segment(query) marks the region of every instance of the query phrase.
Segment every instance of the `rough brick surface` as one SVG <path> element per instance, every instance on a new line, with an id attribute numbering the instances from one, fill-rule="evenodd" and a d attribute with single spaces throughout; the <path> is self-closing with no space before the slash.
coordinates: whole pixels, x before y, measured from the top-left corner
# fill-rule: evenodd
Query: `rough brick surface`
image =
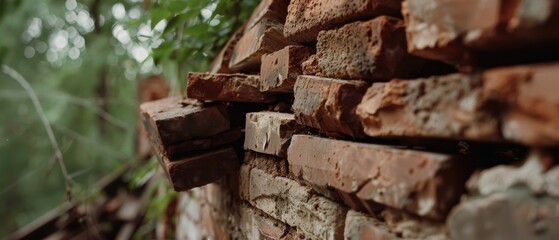
<path id="1" fill-rule="evenodd" d="M 483 97 L 505 104 L 508 108 L 504 117 L 502 127 L 503 138 L 529 145 L 544 146 L 555 146 L 559 144 L 559 95 L 557 94 L 559 87 L 559 81 L 556 80 L 559 73 L 559 63 L 550 63 L 546 64 L 528 65 L 522 66 L 501 68 L 486 71 L 483 75 L 484 82 Z"/>
<path id="2" fill-rule="evenodd" d="M 166 155 L 170 146 L 184 142 L 202 138 L 208 138 L 230 129 L 229 115 L 227 106 L 223 105 L 203 106 L 190 104 L 178 97 L 172 97 L 164 99 L 145 103 L 140 106 L 140 111 L 142 112 L 144 124 L 154 145 L 161 153 Z"/>
<path id="3" fill-rule="evenodd" d="M 355 137 L 363 136 L 363 132 L 361 124 L 355 113 L 355 109 L 369 85 L 368 83 L 361 81 L 351 81 L 332 79 L 303 75 L 298 77 L 297 81 L 294 88 L 295 94 L 295 99 L 292 108 L 297 122 L 307 126 L 320 129 L 326 132 L 339 133 Z"/>
<path id="4" fill-rule="evenodd" d="M 230 69 L 236 72 L 241 72 L 258 71 L 260 68 L 261 58 L 263 54 L 274 52 L 292 43 L 284 39 L 282 33 L 283 29 L 283 25 L 272 20 L 268 19 L 264 19 L 246 32 L 237 43 L 233 51 L 229 65 Z"/>
<path id="5" fill-rule="evenodd" d="M 391 15 L 396 16 L 400 15 L 400 10 L 401 0 L 366 0 L 362 1 L 354 0 L 341 1 L 337 0 L 292 0 L 288 8 L 288 13 L 285 25 L 284 34 L 288 39 L 299 42 L 312 42 L 316 41 L 318 33 L 322 30 L 332 29 L 357 20 L 366 20 L 381 15 Z"/>
<path id="6" fill-rule="evenodd" d="M 262 240 L 266 239 L 283 240 L 290 240 L 303 239 L 316 240 L 321 239 L 315 237 L 311 234 L 306 233 L 296 228 L 291 227 L 288 225 L 269 216 L 261 211 L 246 204 L 242 204 L 241 207 L 241 228 L 247 240 Z"/>
<path id="7" fill-rule="evenodd" d="M 259 88 L 260 88 L 259 76 L 255 75 L 233 74 L 220 74 L 198 73 L 189 73 L 188 78 L 188 83 L 186 93 L 188 97 L 201 100 L 221 101 L 242 102 L 267 103 L 273 102 L 275 99 L 273 96 L 260 92 Z"/>
<path id="8" fill-rule="evenodd" d="M 216 135 L 206 138 L 196 139 L 176 144 L 171 145 L 166 148 L 166 154 L 171 158 L 169 159 L 174 159 L 188 153 L 210 149 L 229 144 L 233 143 L 239 140 L 244 136 L 241 129 L 232 129 Z"/>
<path id="9" fill-rule="evenodd" d="M 468 75 L 455 74 L 451 75 L 412 80 L 393 80 L 387 83 L 375 83 L 370 87 L 357 108 L 357 112 L 367 135 L 375 137 L 414 137 L 437 138 L 466 139 L 485 141 L 494 141 L 500 139 L 499 123 L 497 116 L 487 108 L 486 100 L 482 96 L 482 80 L 476 75 Z"/>
<path id="10" fill-rule="evenodd" d="M 404 21 L 396 18 L 383 16 L 364 22 L 356 22 L 348 24 L 338 29 L 321 32 L 318 36 L 317 50 L 318 70 L 318 75 L 328 77 L 350 79 L 387 80 L 397 77 L 406 78 L 424 76 L 427 72 L 430 63 L 407 53 Z"/>
<path id="11" fill-rule="evenodd" d="M 387 226 L 378 220 L 367 216 L 361 213 L 351 210 L 347 213 L 344 234 L 344 239 L 349 240 L 368 240 L 372 239 L 377 240 L 384 240 L 401 239 L 395 235 L 391 233 Z"/>
<path id="12" fill-rule="evenodd" d="M 175 191 L 184 191 L 213 182 L 221 178 L 230 173 L 238 170 L 240 163 L 236 151 L 232 148 L 224 148 L 226 149 L 217 150 L 212 152 L 190 157 L 186 157 L 175 161 L 170 161 L 166 157 L 159 158 L 163 166 L 166 171 Z"/>
<path id="13" fill-rule="evenodd" d="M 378 145 L 366 144 L 322 138 L 304 135 L 294 135 L 288 154 L 290 172 L 297 176 L 315 184 L 332 187 L 347 193 L 356 193 L 360 199 L 370 201 L 397 209 L 402 209 L 418 215 L 442 220 L 464 191 L 464 184 L 469 175 L 471 165 L 447 155 L 438 154 L 407 150 L 396 149 Z"/>
<path id="14" fill-rule="evenodd" d="M 245 149 L 267 154 L 274 155 L 281 157 L 286 157 L 287 151 L 292 135 L 305 130 L 306 128 L 296 123 L 295 119 L 293 114 L 272 112 L 259 112 L 255 113 L 247 113 L 246 118 L 245 138 L 244 147 Z"/>
<path id="15" fill-rule="evenodd" d="M 303 61 L 307 60 L 313 51 L 312 48 L 302 46 L 290 45 L 276 52 L 269 54 L 262 55 L 262 61 L 260 75 L 261 83 L 260 90 L 264 92 L 286 93 L 293 92 L 293 87 L 298 76 L 302 74 L 302 69 L 301 65 Z"/>
<path id="16" fill-rule="evenodd" d="M 289 225 L 300 229 L 321 239 L 342 239 L 344 223 L 346 211 L 343 207 L 325 198 L 313 194 L 311 188 L 302 185 L 293 180 L 282 177 L 277 177 L 258 168 L 252 168 L 247 165 L 242 165 L 240 174 L 241 198 L 248 201 L 255 207 L 261 210 L 272 217 Z"/>
<path id="17" fill-rule="evenodd" d="M 447 222 L 451 237 L 456 240 L 483 239 L 493 240 L 494 239 L 528 240 L 535 239 L 559 239 L 559 228 L 556 227 L 559 222 L 559 200 L 546 197 L 534 197 L 527 191 L 519 189 L 513 189 L 506 192 L 502 192 L 481 198 L 474 198 L 461 204 L 454 209 Z"/>
<path id="18" fill-rule="evenodd" d="M 289 173 L 288 168 L 287 160 L 283 158 L 278 157 L 265 154 L 261 154 L 256 152 L 250 151 L 245 151 L 244 164 L 252 168 L 257 168 L 263 170 L 267 173 L 276 176 L 287 177 Z"/>
<path id="19" fill-rule="evenodd" d="M 485 65 L 494 62 L 509 62 L 513 59 L 530 58 L 538 58 L 538 55 L 545 55 L 559 38 L 559 32 L 553 30 L 559 26 L 559 3 L 552 0 L 518 2 L 502 0 L 491 1 L 475 0 L 471 1 L 417 0 L 408 0 L 404 2 L 402 11 L 406 21 L 409 52 L 418 56 L 460 65 Z"/>
<path id="20" fill-rule="evenodd" d="M 559 198 L 559 181 L 558 181 L 559 166 L 553 166 L 553 159 L 551 155 L 537 151 L 533 151 L 528 157 L 522 166 L 516 167 L 517 166 L 502 165 L 478 172 L 471 177 L 467 185 L 471 193 L 482 195 L 489 195 L 494 193 L 503 192 L 518 186 L 524 186 L 532 192 L 539 195 L 545 194 Z"/>
<path id="21" fill-rule="evenodd" d="M 153 101 L 167 97 L 168 97 L 170 91 L 170 87 L 168 82 L 161 76 L 152 76 L 147 78 L 140 81 L 138 85 L 137 95 L 137 99 L 139 104 L 150 101 Z M 145 159 L 149 158 L 152 154 L 152 150 L 148 132 L 144 126 L 143 122 L 143 118 L 141 113 L 138 108 L 138 114 L 136 130 L 136 154 L 139 159 Z"/>
<path id="22" fill-rule="evenodd" d="M 282 24 L 284 24 L 287 13 L 287 8 L 289 4 L 289 0 L 262 0 L 259 4 L 253 11 L 246 24 L 246 28 L 245 32 L 248 31 L 264 19 L 270 19 Z"/>

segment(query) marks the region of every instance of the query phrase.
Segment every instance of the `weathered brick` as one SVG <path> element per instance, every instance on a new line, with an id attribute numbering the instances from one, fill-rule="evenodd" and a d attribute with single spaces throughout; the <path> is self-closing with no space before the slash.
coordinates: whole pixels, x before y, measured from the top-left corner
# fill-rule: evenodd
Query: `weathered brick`
<path id="1" fill-rule="evenodd" d="M 498 102 L 504 105 L 506 109 L 503 119 L 502 130 L 502 134 L 505 139 L 529 145 L 542 146 L 555 146 L 559 145 L 559 96 L 557 92 L 559 89 L 559 83 L 556 78 L 559 74 L 559 63 L 554 63 L 540 64 L 501 68 L 489 70 L 483 73 L 483 96 L 488 99 Z"/>
<path id="2" fill-rule="evenodd" d="M 262 0 L 259 4 L 253 11 L 246 23 L 246 28 L 245 32 L 252 28 L 264 19 L 270 19 L 282 24 L 284 24 L 287 13 L 287 8 L 289 4 L 289 0 Z"/>
<path id="3" fill-rule="evenodd" d="M 368 217 L 361 213 L 351 210 L 347 214 L 346 218 L 344 234 L 344 239 L 349 240 L 384 240 L 401 239 L 395 235 L 396 234 L 391 233 L 387 226 L 383 223 L 376 219 Z"/>
<path id="4" fill-rule="evenodd" d="M 453 74 L 445 76 L 437 76 L 425 79 L 405 80 L 396 79 L 386 83 L 374 83 L 364 96 L 356 111 L 363 125 L 366 134 L 373 137 L 413 137 L 463 139 L 485 141 L 495 141 L 500 139 L 499 122 L 498 116 L 490 110 L 486 100 L 482 96 L 482 81 L 478 75 L 471 75 Z"/>
<path id="5" fill-rule="evenodd" d="M 471 177 L 467 184 L 469 191 L 474 194 L 481 195 L 488 195 L 499 192 L 504 192 L 518 186 L 524 186 L 535 194 L 540 195 L 546 194 L 552 196 L 559 197 L 557 190 L 559 187 L 559 181 L 557 181 L 559 174 L 559 166 L 553 166 L 554 162 L 552 155 L 539 151 L 533 151 L 527 158 L 522 166 L 517 166 L 501 165 L 478 172 Z"/>
<path id="6" fill-rule="evenodd" d="M 309 240 L 319 239 L 310 234 L 304 232 L 299 229 L 291 227 L 288 225 L 271 217 L 259 210 L 246 204 L 241 204 L 241 229 L 248 240 L 264 240 L 266 239 L 283 240 L 310 239 Z"/>
<path id="7" fill-rule="evenodd" d="M 467 1 L 423 0 L 408 0 L 403 3 L 402 11 L 406 22 L 406 29 L 408 41 L 408 49 L 410 53 L 423 57 L 469 67 L 477 65 L 493 65 L 501 63 L 509 63 L 527 58 L 537 59 L 549 53 L 549 49 L 557 49 L 555 42 L 559 39 L 559 32 L 554 30 L 559 26 L 559 3 L 552 0 L 519 2 L 502 0 L 489 1 L 479 0 Z"/>
<path id="8" fill-rule="evenodd" d="M 364 22 L 356 22 L 348 24 L 338 29 L 319 32 L 316 55 L 318 62 L 318 71 L 317 75 L 326 77 L 350 79 L 387 80 L 398 77 L 402 78 L 419 77 L 428 74 L 433 63 L 408 54 L 406 42 L 404 22 L 400 19 L 384 16 Z"/>
<path id="9" fill-rule="evenodd" d="M 260 90 L 264 92 L 286 93 L 293 92 L 293 87 L 298 76 L 302 74 L 302 70 L 301 65 L 313 52 L 312 48 L 302 46 L 290 45 L 276 52 L 263 55 L 260 73 L 260 77 L 261 81 Z"/>
<path id="10" fill-rule="evenodd" d="M 296 123 L 293 114 L 272 112 L 257 112 L 255 113 L 247 113 L 246 118 L 245 138 L 244 147 L 245 149 L 267 154 L 274 155 L 281 157 L 286 157 L 287 151 L 292 135 L 303 131 L 307 128 Z"/>
<path id="11" fill-rule="evenodd" d="M 166 154 L 171 158 L 169 159 L 174 159 L 182 155 L 187 154 L 198 151 L 206 150 L 229 144 L 233 143 L 241 139 L 243 136 L 242 130 L 238 128 L 226 131 L 210 137 L 201 139 L 197 139 L 171 145 L 166 148 Z"/>
<path id="12" fill-rule="evenodd" d="M 250 151 L 245 151 L 244 164 L 249 166 L 249 168 L 257 168 L 263 170 L 267 173 L 276 176 L 287 177 L 289 173 L 288 168 L 287 160 L 283 158 L 278 157 L 265 154 L 261 154 L 256 152 Z"/>
<path id="13" fill-rule="evenodd" d="M 506 192 L 500 192 L 484 197 L 473 198 L 466 201 L 457 206 L 450 215 L 447 222 L 451 238 L 456 240 L 493 239 L 527 240 L 536 239 L 559 239 L 559 228 L 555 227 L 559 224 L 559 200 L 546 197 L 535 197 L 528 191 L 521 189 L 512 189 Z"/>
<path id="14" fill-rule="evenodd" d="M 400 10 L 401 0 L 366 0 L 362 1 L 354 0 L 343 1 L 335 0 L 292 0 L 288 8 L 288 13 L 285 25 L 284 34 L 288 39 L 299 42 L 312 42 L 316 41 L 318 33 L 322 30 L 327 30 L 342 26 L 344 24 L 360 20 L 366 20 L 381 15 L 387 15 L 400 16 Z"/>
<path id="15" fill-rule="evenodd" d="M 261 58 L 263 54 L 274 52 L 281 49 L 286 46 L 291 44 L 292 42 L 285 40 L 282 33 L 283 29 L 283 25 L 272 20 L 268 19 L 264 19 L 246 32 L 237 43 L 233 51 L 229 64 L 230 69 L 235 72 L 247 72 L 260 69 Z"/>
<path id="16" fill-rule="evenodd" d="M 137 95 L 138 103 L 140 104 L 145 102 L 158 100 L 163 98 L 168 97 L 170 91 L 170 87 L 168 82 L 161 76 L 152 76 L 147 78 L 140 81 L 138 85 Z M 135 144 L 136 148 L 136 156 L 140 159 L 148 159 L 152 154 L 152 150 L 148 132 L 144 126 L 142 114 L 138 109 L 138 114 L 136 130 L 136 140 Z"/>
<path id="17" fill-rule="evenodd" d="M 274 96 L 259 92 L 260 82 L 258 75 L 232 74 L 220 74 L 198 73 L 189 73 L 186 93 L 188 97 L 201 100 L 220 101 L 242 102 L 265 103 L 269 103 L 275 100 Z"/>
<path id="18" fill-rule="evenodd" d="M 143 103 L 140 107 L 143 117 L 144 124 L 149 134 L 155 148 L 162 154 L 168 156 L 168 151 L 171 146 L 196 139 L 205 139 L 221 133 L 230 129 L 229 112 L 227 106 L 221 104 L 209 106 L 196 105 L 187 103 L 179 97 L 171 97 L 165 99 Z"/>
<path id="19" fill-rule="evenodd" d="M 402 209 L 418 215 L 435 219 L 443 219 L 451 208 L 458 200 L 464 189 L 464 184 L 472 169 L 471 162 L 463 161 L 454 157 L 447 155 L 408 150 L 397 149 L 384 146 L 336 140 L 304 135 L 294 135 L 288 153 L 289 170 L 292 174 L 312 183 L 323 186 L 329 186 L 350 194 L 355 193 L 357 197 L 365 201 L 370 201 L 397 209 Z"/>
<path id="20" fill-rule="evenodd" d="M 226 148 L 195 156 L 187 157 L 173 161 L 171 161 L 163 156 L 160 156 L 160 160 L 164 168 L 175 191 L 184 191 L 213 182 L 223 177 L 229 173 L 239 170 L 240 161 L 234 148 Z"/>
<path id="21" fill-rule="evenodd" d="M 311 76 L 301 75 L 298 78 L 294 88 L 295 99 L 292 108 L 297 122 L 307 126 L 320 129 L 326 132 L 339 133 L 355 137 L 359 137 L 363 136 L 363 130 L 360 122 L 355 113 L 356 106 L 360 101 L 370 84 L 362 81 L 350 81 L 324 78 Z"/>
<path id="22" fill-rule="evenodd" d="M 321 239 L 343 239 L 343 229 L 346 211 L 343 207 L 325 198 L 313 194 L 311 188 L 304 186 L 293 180 L 283 177 L 278 177 L 268 173 L 258 168 L 252 168 L 247 165 L 242 165 L 240 175 L 241 197 L 252 205 L 274 218 L 289 225 L 300 229 Z"/>

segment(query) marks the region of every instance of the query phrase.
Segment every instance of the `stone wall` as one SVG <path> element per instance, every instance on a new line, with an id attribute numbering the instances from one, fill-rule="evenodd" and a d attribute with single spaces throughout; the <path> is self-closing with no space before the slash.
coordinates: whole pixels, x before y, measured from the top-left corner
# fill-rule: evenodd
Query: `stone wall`
<path id="1" fill-rule="evenodd" d="M 559 239 L 559 172 L 557 148 L 559 140 L 559 2 L 551 0 L 495 1 L 477 0 L 263 0 L 248 20 L 231 38 L 206 73 L 189 73 L 185 96 L 145 103 L 140 108 L 153 147 L 175 190 L 181 192 L 178 208 L 177 239 Z"/>

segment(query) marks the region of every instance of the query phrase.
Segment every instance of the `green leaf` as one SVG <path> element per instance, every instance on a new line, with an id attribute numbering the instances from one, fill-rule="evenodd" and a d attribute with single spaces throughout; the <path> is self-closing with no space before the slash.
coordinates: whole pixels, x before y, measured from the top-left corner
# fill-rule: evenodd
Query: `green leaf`
<path id="1" fill-rule="evenodd" d="M 150 16 L 151 22 L 151 27 L 152 29 L 161 21 L 171 16 L 171 12 L 168 11 L 168 10 L 160 8 L 153 11 Z"/>

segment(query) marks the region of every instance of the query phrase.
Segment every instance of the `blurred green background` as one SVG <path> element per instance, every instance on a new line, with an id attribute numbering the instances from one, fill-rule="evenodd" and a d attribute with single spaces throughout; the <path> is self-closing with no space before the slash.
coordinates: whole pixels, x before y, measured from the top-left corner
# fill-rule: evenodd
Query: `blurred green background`
<path id="1" fill-rule="evenodd" d="M 8 234 L 37 218 L 65 201 L 65 184 L 51 142 L 28 93 L 10 74 L 20 74 L 30 85 L 35 92 L 56 138 L 71 180 L 74 199 L 87 198 L 89 187 L 101 178 L 129 162 L 136 160 L 134 146 L 136 115 L 136 87 L 139 80 L 150 75 L 161 74 L 170 82 L 174 94 L 182 93 L 188 71 L 204 71 L 230 35 L 248 16 L 258 1 L 250 0 L 90 0 L 0 0 L 0 102 L 0 220 L 0 237 Z"/>

